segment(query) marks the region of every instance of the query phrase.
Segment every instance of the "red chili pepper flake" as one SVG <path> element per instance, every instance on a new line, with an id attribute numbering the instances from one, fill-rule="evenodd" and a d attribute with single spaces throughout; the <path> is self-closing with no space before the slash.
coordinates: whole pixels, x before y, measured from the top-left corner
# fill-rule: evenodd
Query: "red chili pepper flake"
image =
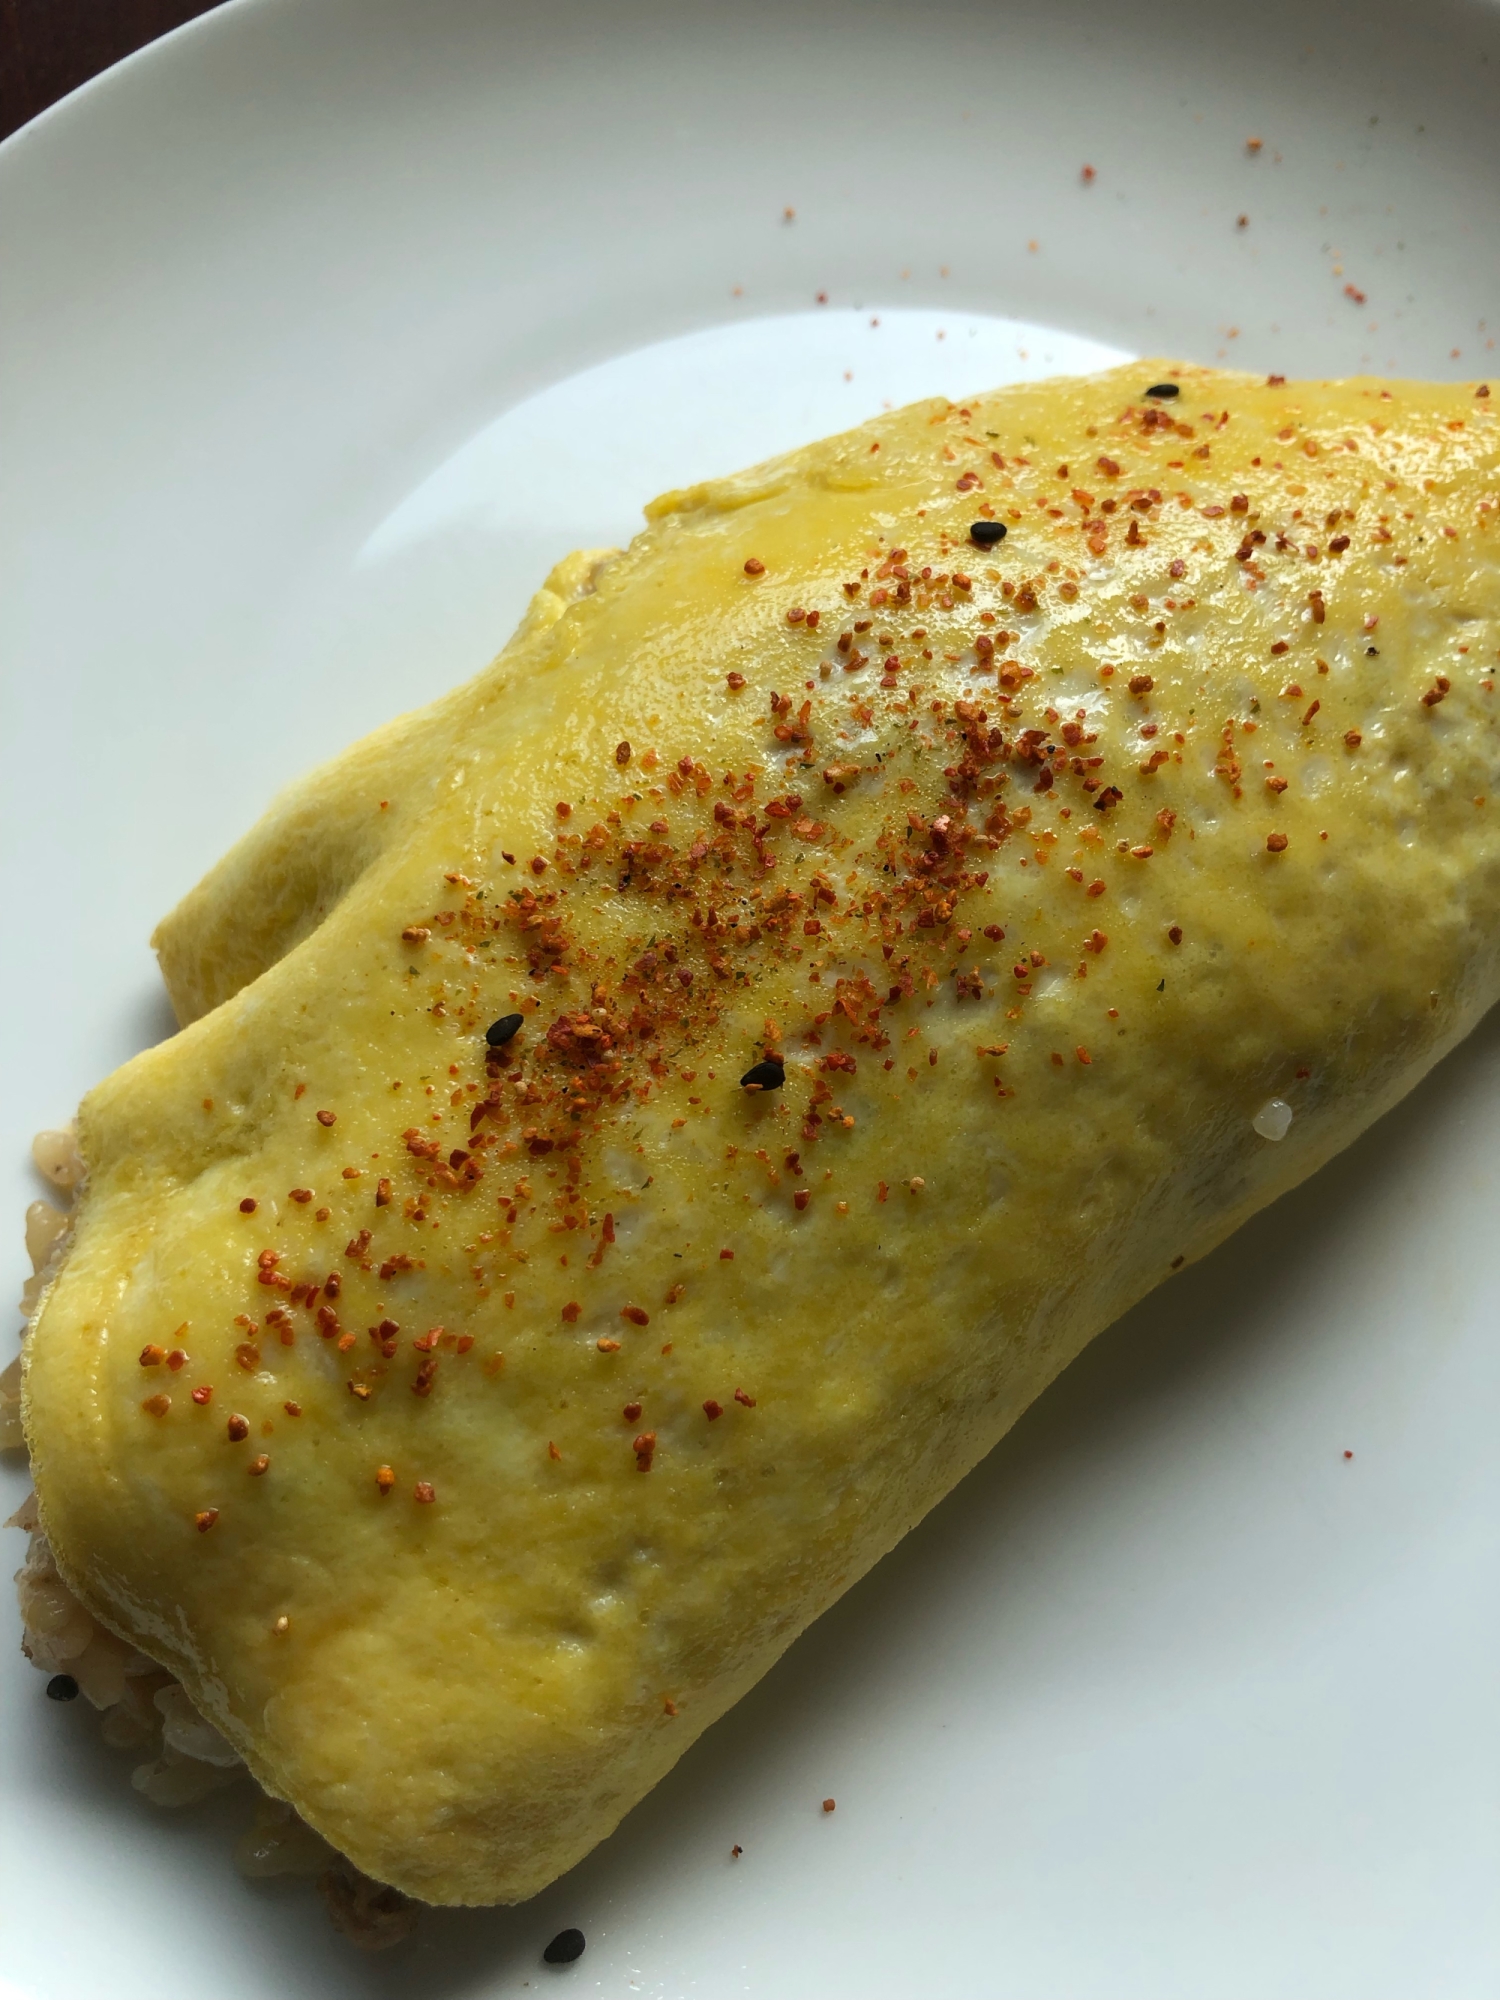
<path id="1" fill-rule="evenodd" d="M 735 1256 L 734 1250 L 729 1248 L 721 1248 L 719 1255 L 719 1261 L 733 1261 Z"/>
<path id="2" fill-rule="evenodd" d="M 296 1203 L 305 1205 L 313 1199 L 312 1189 L 298 1187 L 289 1191 L 289 1199 Z"/>
<path id="3" fill-rule="evenodd" d="M 632 1401 L 623 1406 L 622 1416 L 624 1421 L 628 1423 L 633 1423 L 639 1420 L 642 1412 L 642 1406 L 640 1402 Z"/>
<path id="4" fill-rule="evenodd" d="M 402 942 L 415 945 L 425 944 L 430 938 L 431 932 L 427 926 L 412 925 L 404 928 L 400 934 Z"/>
<path id="5" fill-rule="evenodd" d="M 1274 832 L 1267 836 L 1266 845 L 1267 850 L 1274 853 L 1279 853 L 1285 851 L 1289 843 L 1286 833 Z"/>
<path id="6" fill-rule="evenodd" d="M 1352 1450 L 1345 1449 L 1343 1453 L 1343 1458 L 1347 1461 L 1352 1459 L 1354 1455 Z"/>
<path id="7" fill-rule="evenodd" d="M 1174 924 L 1168 928 L 1167 935 L 1170 942 L 1175 946 L 1182 942 L 1183 934 L 1181 926 Z"/>
<path id="8" fill-rule="evenodd" d="M 632 755 L 632 749 L 628 741 L 623 740 L 616 746 L 615 757 L 616 764 L 622 768 L 630 763 Z"/>
<path id="9" fill-rule="evenodd" d="M 1097 170 L 1090 164 L 1085 163 L 1080 170 L 1080 178 L 1084 185 L 1092 184 L 1097 177 Z M 830 1809 L 828 1804 L 825 1804 L 825 1809 Z"/>
<path id="10" fill-rule="evenodd" d="M 375 1481 L 377 1489 L 382 1496 L 389 1494 L 395 1483 L 395 1474 L 393 1468 L 386 1464 L 381 1464 L 375 1474 Z"/>
<path id="11" fill-rule="evenodd" d="M 610 1336 L 601 1336 L 596 1342 L 597 1350 L 603 1353 L 611 1353 L 618 1352 L 621 1347 L 621 1341 Z"/>
<path id="12" fill-rule="evenodd" d="M 326 1128 L 333 1126 L 336 1121 L 336 1113 L 329 1109 L 321 1109 L 316 1112 L 316 1119 L 319 1124 Z"/>
<path id="13" fill-rule="evenodd" d="M 709 1399 L 704 1401 L 702 1407 L 706 1416 L 710 1422 L 718 1420 L 723 1414 L 723 1407 L 715 1400 Z"/>
<path id="14" fill-rule="evenodd" d="M 745 560 L 743 567 L 745 575 L 753 577 L 757 577 L 765 573 L 765 564 L 759 558 L 752 556 Z"/>
<path id="15" fill-rule="evenodd" d="M 436 1497 L 434 1486 L 429 1481 L 419 1481 L 414 1484 L 413 1496 L 416 1503 L 422 1505 L 434 1504 Z"/>
<path id="16" fill-rule="evenodd" d="M 161 1391 L 143 1400 L 141 1406 L 144 1411 L 154 1416 L 161 1417 L 167 1414 L 171 1406 L 171 1397 Z"/>
<path id="17" fill-rule="evenodd" d="M 809 1206 L 811 1192 L 811 1188 L 803 1188 L 794 1191 L 793 1197 L 795 1209 L 802 1212 Z"/>
<path id="18" fill-rule="evenodd" d="M 579 1302 L 570 1301 L 562 1307 L 560 1316 L 564 1323 L 575 1324 L 581 1313 L 581 1306 Z"/>
<path id="19" fill-rule="evenodd" d="M 165 1360 L 165 1350 L 158 1345 L 149 1344 L 141 1351 L 138 1364 L 142 1367 L 150 1367 L 159 1365 Z"/>
<path id="20" fill-rule="evenodd" d="M 196 1529 L 200 1534 L 208 1532 L 215 1524 L 219 1516 L 219 1510 L 215 1508 L 210 1508 L 196 1513 L 194 1517 L 194 1524 Z"/>
<path id="21" fill-rule="evenodd" d="M 676 1702 L 670 1697 L 664 1697 L 663 1706 L 664 1713 L 670 1717 L 676 1717 L 679 1711 Z"/>
<path id="22" fill-rule="evenodd" d="M 633 1444 L 638 1470 L 645 1472 L 650 1470 L 656 1445 L 656 1432 L 642 1432 L 634 1439 Z"/>
<path id="23" fill-rule="evenodd" d="M 207 1405 L 212 1398 L 213 1390 L 211 1385 L 201 1385 L 191 1390 L 191 1399 L 193 1403 L 201 1407 Z"/>
<path id="24" fill-rule="evenodd" d="M 283 1409 L 288 1416 L 295 1418 L 302 1416 L 302 1406 L 294 1400 L 288 1400 L 283 1403 Z"/>
<path id="25" fill-rule="evenodd" d="M 748 1394 L 741 1388 L 736 1388 L 734 1392 L 734 1400 L 746 1408 L 756 1408 L 756 1399 Z"/>
<path id="26" fill-rule="evenodd" d="M 249 1421 L 243 1414 L 234 1413 L 228 1418 L 226 1426 L 227 1436 L 231 1442 L 241 1441 L 248 1435 L 250 1427 Z"/>
<path id="27" fill-rule="evenodd" d="M 620 1317 L 637 1326 L 645 1326 L 649 1324 L 649 1313 L 638 1305 L 627 1304 L 620 1309 Z"/>
<path id="28" fill-rule="evenodd" d="M 1108 478 L 1118 477 L 1120 472 L 1120 465 L 1110 457 L 1101 456 L 1096 462 L 1098 471 Z"/>
<path id="29" fill-rule="evenodd" d="M 247 1465 L 246 1470 L 249 1476 L 259 1477 L 265 1474 L 269 1467 L 270 1461 L 268 1454 L 260 1454 Z"/>
<path id="30" fill-rule="evenodd" d="M 244 1214 L 252 1214 L 256 1211 L 258 1204 L 256 1198 L 248 1196 L 241 1199 L 239 1206 L 240 1212 Z"/>
<path id="31" fill-rule="evenodd" d="M 740 1858 L 743 1852 L 743 1847 L 737 1843 L 731 1846 L 731 1857 L 735 1859 Z"/>
<path id="32" fill-rule="evenodd" d="M 836 1810 L 836 1802 L 834 1798 L 829 1797 L 822 1800 L 822 1811 L 826 1814 L 830 1814 Z"/>
<path id="33" fill-rule="evenodd" d="M 738 692 L 746 686 L 746 676 L 736 671 L 730 671 L 727 676 L 727 686 L 731 692 Z"/>
<path id="34" fill-rule="evenodd" d="M 1351 729 L 1344 733 L 1343 740 L 1346 746 L 1352 749 L 1359 747 L 1362 742 L 1362 733 L 1356 729 Z"/>

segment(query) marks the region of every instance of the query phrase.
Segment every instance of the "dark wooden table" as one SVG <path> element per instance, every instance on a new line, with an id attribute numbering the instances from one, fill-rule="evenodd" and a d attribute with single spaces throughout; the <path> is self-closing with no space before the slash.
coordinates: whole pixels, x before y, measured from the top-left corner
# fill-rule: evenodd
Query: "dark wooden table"
<path id="1" fill-rule="evenodd" d="M 219 0 L 0 0 L 0 138 L 5 138 L 52 103 L 100 71 L 177 26 L 209 10 Z"/>

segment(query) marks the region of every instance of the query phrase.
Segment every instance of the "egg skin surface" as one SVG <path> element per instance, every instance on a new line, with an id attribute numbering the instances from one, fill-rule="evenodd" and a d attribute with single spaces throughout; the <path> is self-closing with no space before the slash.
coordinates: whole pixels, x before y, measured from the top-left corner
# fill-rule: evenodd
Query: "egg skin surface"
<path id="1" fill-rule="evenodd" d="M 585 1855 L 807 1626 L 956 1483 L 1098 1330 L 1350 1142 L 1470 1028 L 1497 995 L 1497 425 L 1476 385 L 1282 382 L 1159 362 L 906 409 L 743 474 L 663 497 L 628 550 L 570 557 L 484 674 L 296 783 L 162 925 L 155 941 L 184 1031 L 101 1082 L 79 1113 L 87 1179 L 70 1245 L 26 1343 L 25 1416 L 44 1524 L 66 1580 L 96 1615 L 172 1671 L 263 1783 L 372 1876 L 435 1904 L 524 1900 Z"/>

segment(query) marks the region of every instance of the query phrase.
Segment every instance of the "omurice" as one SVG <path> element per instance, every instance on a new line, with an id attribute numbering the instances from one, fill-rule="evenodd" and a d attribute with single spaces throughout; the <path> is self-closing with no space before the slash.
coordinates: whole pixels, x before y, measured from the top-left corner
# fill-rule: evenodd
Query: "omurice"
<path id="1" fill-rule="evenodd" d="M 301 779 L 160 926 L 154 943 L 183 1032 L 105 1079 L 79 1110 L 77 1207 L 46 1239 L 23 1380 L 44 1555 L 33 1654 L 52 1669 L 102 1646 L 111 1713 L 141 1676 L 180 1762 L 242 1759 L 273 1802 L 377 1883 L 440 1905 L 524 1900 L 584 1856 L 808 1625 L 955 1485 L 1098 1330 L 1350 1142 L 1469 1030 L 1500 992 L 1500 812 L 1495 804 L 1500 441 L 1487 386 L 1269 380 L 1160 361 L 899 411 L 758 468 L 659 498 L 632 545 L 561 562 L 502 654 L 471 683 Z"/>

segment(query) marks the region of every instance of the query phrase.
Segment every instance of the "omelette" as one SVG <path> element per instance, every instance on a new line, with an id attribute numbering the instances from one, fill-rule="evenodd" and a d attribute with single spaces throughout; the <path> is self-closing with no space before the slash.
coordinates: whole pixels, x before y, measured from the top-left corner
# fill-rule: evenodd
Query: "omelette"
<path id="1" fill-rule="evenodd" d="M 527 1899 L 584 1856 L 799 1635 L 973 1467 L 1097 1331 L 1355 1138 L 1471 1028 L 1500 992 L 1499 437 L 1488 386 L 1267 380 L 1159 361 L 902 410 L 744 473 L 662 496 L 631 546 L 562 561 L 505 649 L 477 679 L 299 781 L 160 926 L 154 943 L 183 1031 L 100 1083 L 78 1115 L 85 1182 L 26 1339 L 24 1418 L 43 1526 L 61 1579 L 91 1616 L 165 1671 L 267 1790 L 376 1881 L 436 1905 Z"/>

